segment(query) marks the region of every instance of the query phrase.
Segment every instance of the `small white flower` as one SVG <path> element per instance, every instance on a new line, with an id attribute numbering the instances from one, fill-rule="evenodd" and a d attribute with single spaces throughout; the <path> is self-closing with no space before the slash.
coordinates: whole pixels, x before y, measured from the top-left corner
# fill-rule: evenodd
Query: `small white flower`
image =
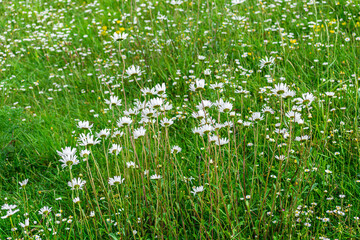
<path id="1" fill-rule="evenodd" d="M 121 99 L 120 99 L 116 96 L 110 96 L 110 97 L 109 101 L 108 99 L 105 99 L 105 103 L 108 104 L 110 109 L 111 109 L 113 105 L 117 106 L 121 106 Z"/>
<path id="2" fill-rule="evenodd" d="M 284 83 L 279 83 L 281 84 L 276 84 L 272 90 L 270 91 L 274 92 L 272 93 L 278 96 L 280 96 L 286 92 L 288 92 L 289 91 L 288 86 Z"/>
<path id="3" fill-rule="evenodd" d="M 52 208 L 52 207 L 45 206 L 39 210 L 38 213 L 41 215 L 45 216 L 49 214 L 51 212 Z"/>
<path id="4" fill-rule="evenodd" d="M 17 209 L 14 209 L 16 210 L 10 209 L 9 208 L 6 214 L 6 215 L 1 217 L 2 219 L 6 219 L 6 218 L 10 217 L 19 211 L 21 210 Z M 16 208 L 16 205 L 9 205 L 11 206 L 15 206 Z"/>
<path id="5" fill-rule="evenodd" d="M 128 35 L 129 34 L 124 33 L 126 32 L 118 33 L 115 32 L 113 36 L 112 37 L 113 41 L 121 41 L 126 39 Z"/>
<path id="6" fill-rule="evenodd" d="M 82 190 L 83 187 L 86 183 L 86 181 L 81 179 L 82 178 L 73 178 L 69 183 L 68 181 L 68 186 L 71 187 L 72 191 L 73 190 L 77 189 Z"/>
<path id="7" fill-rule="evenodd" d="M 266 66 L 270 66 L 274 64 L 275 60 L 275 58 L 273 57 L 268 58 L 267 55 L 265 58 L 260 60 L 260 64 L 259 64 L 261 69 L 265 67 Z"/>
<path id="8" fill-rule="evenodd" d="M 175 154 L 181 152 L 182 149 L 178 146 L 173 146 L 171 149 L 171 153 Z"/>
<path id="9" fill-rule="evenodd" d="M 138 166 L 133 162 L 131 161 L 126 163 L 128 169 L 129 168 L 137 168 Z"/>
<path id="10" fill-rule="evenodd" d="M 126 72 L 129 77 L 134 76 L 139 76 L 143 73 L 142 72 L 139 66 L 135 66 L 133 65 L 129 67 L 126 71 Z"/>
<path id="11" fill-rule="evenodd" d="M 164 118 L 160 120 L 160 123 L 162 127 L 166 127 L 171 126 L 174 122 L 172 119 Z"/>
<path id="12" fill-rule="evenodd" d="M 194 92 L 196 91 L 203 90 L 204 90 L 205 84 L 205 80 L 203 79 L 197 79 L 196 78 L 195 83 L 191 83 L 190 86 L 190 90 Z"/>
<path id="13" fill-rule="evenodd" d="M 29 218 L 25 219 L 25 222 L 23 223 L 20 222 L 19 225 L 23 228 L 25 228 L 29 226 Z"/>
<path id="14" fill-rule="evenodd" d="M 149 177 L 151 178 L 149 179 L 153 180 L 157 180 L 162 178 L 162 176 L 160 175 L 155 174 Z"/>
<path id="15" fill-rule="evenodd" d="M 118 118 L 120 119 L 117 121 L 118 128 L 119 126 L 121 129 L 121 127 L 130 125 L 132 123 L 132 119 L 129 117 L 125 116 L 125 117 Z"/>
<path id="16" fill-rule="evenodd" d="M 108 138 L 110 135 L 110 130 L 108 129 L 102 129 L 100 132 L 96 133 L 96 137 L 99 138 Z"/>
<path id="17" fill-rule="evenodd" d="M 245 0 L 233 0 L 231 1 L 232 5 L 237 5 L 245 2 Z"/>
<path id="18" fill-rule="evenodd" d="M 111 154 L 114 154 L 114 152 L 116 156 L 117 155 L 122 151 L 122 147 L 120 145 L 116 144 L 112 144 L 112 146 L 109 150 L 110 155 Z"/>
<path id="19" fill-rule="evenodd" d="M 86 135 L 83 133 L 79 135 L 79 137 L 78 142 L 80 146 L 90 146 L 95 145 L 100 143 L 100 140 L 97 138 L 94 139 L 94 136 L 89 133 Z"/>
<path id="20" fill-rule="evenodd" d="M 79 120 L 78 125 L 77 127 L 81 129 L 86 129 L 91 130 L 91 129 L 93 126 L 93 124 L 90 124 L 89 121 L 80 121 Z"/>
<path id="21" fill-rule="evenodd" d="M 260 121 L 264 119 L 264 118 L 260 112 L 253 112 L 251 117 L 248 119 L 251 121 Z"/>
<path id="22" fill-rule="evenodd" d="M 221 146 L 229 143 L 229 140 L 226 138 L 221 138 L 216 141 L 215 142 L 216 145 Z"/>
<path id="23" fill-rule="evenodd" d="M 146 130 L 145 128 L 141 126 L 140 128 L 134 130 L 133 135 L 134 133 L 134 139 L 137 139 L 141 137 L 145 136 Z"/>
<path id="24" fill-rule="evenodd" d="M 114 185 L 118 185 L 122 184 L 125 179 L 123 178 L 120 177 L 122 176 L 114 176 L 113 178 L 109 178 L 109 182 L 108 180 L 109 185 L 113 186 Z"/>
<path id="25" fill-rule="evenodd" d="M 197 193 L 202 192 L 206 189 L 202 186 L 198 186 L 198 187 L 193 186 L 193 191 L 190 192 L 194 194 L 194 197 Z"/>
<path id="26" fill-rule="evenodd" d="M 19 182 L 19 184 L 21 187 L 21 188 L 26 186 L 28 182 L 29 179 L 26 179 L 21 182 Z"/>

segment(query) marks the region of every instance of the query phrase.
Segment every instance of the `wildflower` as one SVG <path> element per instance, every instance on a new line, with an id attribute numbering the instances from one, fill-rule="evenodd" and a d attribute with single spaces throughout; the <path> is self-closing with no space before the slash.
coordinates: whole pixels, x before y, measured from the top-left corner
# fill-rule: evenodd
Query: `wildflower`
<path id="1" fill-rule="evenodd" d="M 38 213 L 41 215 L 45 216 L 49 214 L 51 212 L 52 208 L 51 206 L 50 208 L 47 206 L 45 206 L 39 210 Z"/>
<path id="2" fill-rule="evenodd" d="M 105 103 L 108 104 L 110 109 L 111 109 L 113 105 L 117 106 L 121 106 L 121 99 L 120 99 L 116 96 L 110 96 L 110 97 L 109 101 L 108 99 L 105 99 Z"/>
<path id="3" fill-rule="evenodd" d="M 124 133 L 124 132 L 117 130 L 115 130 L 112 135 L 112 138 L 118 137 L 122 137 Z"/>
<path id="4" fill-rule="evenodd" d="M 28 182 L 29 179 L 26 179 L 21 182 L 19 182 L 19 184 L 21 187 L 21 188 L 26 186 Z"/>
<path id="5" fill-rule="evenodd" d="M 245 2 L 245 0 L 233 0 L 231 1 L 232 5 L 237 5 Z"/>
<path id="6" fill-rule="evenodd" d="M 81 198 L 77 197 L 73 199 L 73 203 L 76 203 L 74 204 L 80 203 L 80 199 Z"/>
<path id="7" fill-rule="evenodd" d="M 63 163 L 61 166 L 64 168 L 68 166 L 71 167 L 74 165 L 77 165 L 79 162 L 76 155 L 64 155 L 59 161 Z"/>
<path id="8" fill-rule="evenodd" d="M 295 137 L 295 141 L 304 142 L 310 139 L 310 136 L 306 135 L 303 135 L 305 136 Z"/>
<path id="9" fill-rule="evenodd" d="M 127 116 L 134 116 L 138 114 L 139 113 L 138 109 L 129 109 L 126 111 L 125 109 L 124 114 Z"/>
<path id="10" fill-rule="evenodd" d="M 209 69 L 205 69 L 204 71 L 204 75 L 211 75 L 212 71 Z"/>
<path id="11" fill-rule="evenodd" d="M 203 186 L 199 186 L 197 187 L 193 186 L 193 190 L 190 192 L 194 194 L 194 197 L 197 193 L 202 192 L 205 190 Z"/>
<path id="12" fill-rule="evenodd" d="M 315 100 L 315 98 L 313 94 L 311 93 L 306 93 L 302 94 L 302 104 L 309 105 Z"/>
<path id="13" fill-rule="evenodd" d="M 137 168 L 138 166 L 133 162 L 131 161 L 126 163 L 128 169 L 129 168 Z"/>
<path id="14" fill-rule="evenodd" d="M 200 120 L 204 118 L 205 118 L 205 112 L 202 110 L 197 111 L 199 112 L 194 112 L 192 113 L 192 117 L 196 118 L 196 119 Z"/>
<path id="15" fill-rule="evenodd" d="M 280 161 L 284 161 L 286 158 L 287 157 L 283 155 L 277 156 L 277 155 L 274 157 Z"/>
<path id="16" fill-rule="evenodd" d="M 141 126 L 140 128 L 136 129 L 133 131 L 134 137 L 134 139 L 139 139 L 137 138 L 141 137 L 145 136 L 146 129 L 145 128 Z"/>
<path id="17" fill-rule="evenodd" d="M 160 108 L 160 107 L 164 102 L 165 101 L 161 98 L 158 97 L 156 98 L 151 99 L 148 103 L 148 107 L 150 108 L 154 108 L 155 109 Z"/>
<path id="18" fill-rule="evenodd" d="M 127 69 L 126 72 L 128 76 L 128 77 L 135 76 L 141 76 L 142 72 L 139 66 L 135 66 L 133 65 Z"/>
<path id="19" fill-rule="evenodd" d="M 25 219 L 25 222 L 23 223 L 20 222 L 19 225 L 23 228 L 25 228 L 29 226 L 29 218 Z"/>
<path id="20" fill-rule="evenodd" d="M 229 143 L 229 140 L 226 138 L 220 138 L 222 139 L 218 139 L 218 141 L 215 141 L 215 144 L 219 146 L 221 146 Z"/>
<path id="21" fill-rule="evenodd" d="M 15 214 L 15 213 L 19 211 L 19 209 L 14 209 L 17 208 L 17 205 L 13 205 L 5 204 L 0 208 L 3 210 L 7 210 L 7 214 L 6 215 L 1 217 L 3 219 L 10 217 Z"/>
<path id="22" fill-rule="evenodd" d="M 162 112 L 168 111 L 172 109 L 172 104 L 171 104 L 167 102 L 166 102 L 160 107 L 159 111 Z"/>
<path id="23" fill-rule="evenodd" d="M 150 108 L 146 108 L 142 110 L 142 114 L 143 118 L 149 118 L 154 117 L 155 113 L 156 113 L 154 109 Z"/>
<path id="24" fill-rule="evenodd" d="M 98 138 L 94 139 L 94 136 L 89 133 L 86 135 L 84 134 L 80 134 L 78 141 L 80 146 L 90 146 L 95 145 L 101 142 L 100 141 Z"/>
<path id="25" fill-rule="evenodd" d="M 201 129 L 201 130 L 203 134 L 207 134 L 213 131 L 214 131 L 214 126 L 213 128 L 210 124 L 206 124 L 202 126 Z"/>
<path id="26" fill-rule="evenodd" d="M 79 120 L 78 125 L 77 127 L 81 129 L 86 129 L 91 130 L 91 129 L 93 126 L 93 124 L 90 124 L 89 121 L 80 121 Z"/>
<path id="27" fill-rule="evenodd" d="M 262 110 L 263 113 L 267 113 L 274 114 L 274 113 L 273 109 L 267 106 L 264 106 Z"/>
<path id="28" fill-rule="evenodd" d="M 125 40 L 128 36 L 129 35 L 124 32 L 120 33 L 116 33 L 116 31 L 113 36 L 112 37 L 112 38 L 114 42 L 119 41 Z"/>
<path id="29" fill-rule="evenodd" d="M 113 178 L 109 178 L 109 182 L 108 180 L 109 185 L 113 186 L 114 185 L 119 185 L 123 183 L 124 179 L 125 178 L 121 178 L 121 176 L 114 176 Z"/>
<path id="30" fill-rule="evenodd" d="M 68 186 L 72 188 L 70 189 L 73 190 L 77 189 L 82 190 L 83 187 L 86 183 L 86 181 L 81 179 L 82 178 L 73 178 L 72 180 L 68 182 Z"/>
<path id="31" fill-rule="evenodd" d="M 171 153 L 175 154 L 181 152 L 182 149 L 178 146 L 173 146 L 171 149 Z"/>
<path id="32" fill-rule="evenodd" d="M 282 96 L 282 98 L 287 99 L 295 96 L 296 94 L 296 92 L 291 90 L 287 90 L 289 91 L 284 92 Z"/>
<path id="33" fill-rule="evenodd" d="M 253 115 L 248 119 L 251 121 L 260 121 L 264 119 L 264 118 L 261 114 L 260 112 L 255 112 L 251 114 Z"/>
<path id="34" fill-rule="evenodd" d="M 205 84 L 205 80 L 203 79 L 197 79 L 196 78 L 195 83 L 191 83 L 190 86 L 190 90 L 194 92 L 197 91 L 204 90 Z"/>
<path id="35" fill-rule="evenodd" d="M 61 151 L 57 151 L 58 155 L 61 157 L 63 157 L 69 155 L 75 155 L 77 150 L 75 149 L 77 148 L 66 147 L 61 149 L 63 150 Z"/>
<path id="36" fill-rule="evenodd" d="M 281 84 L 276 84 L 274 88 L 272 90 L 273 94 L 278 95 L 276 96 L 280 96 L 284 93 L 288 91 L 289 91 L 289 90 L 286 84 L 284 83 L 279 83 Z"/>
<path id="37" fill-rule="evenodd" d="M 108 129 L 104 129 L 102 130 L 98 133 L 96 133 L 96 137 L 99 138 L 108 138 L 110 135 L 110 130 Z"/>
<path id="38" fill-rule="evenodd" d="M 233 16 L 232 19 L 238 21 L 246 21 L 246 17 L 242 16 Z"/>
<path id="39" fill-rule="evenodd" d="M 85 158 L 89 156 L 91 152 L 89 150 L 85 149 L 86 150 L 81 150 L 80 155 L 81 157 L 85 157 Z"/>
<path id="40" fill-rule="evenodd" d="M 109 150 L 110 155 L 111 154 L 114 154 L 114 152 L 116 156 L 117 155 L 122 151 L 122 147 L 120 145 L 116 144 L 112 144 L 112 146 Z"/>
<path id="41" fill-rule="evenodd" d="M 202 100 L 196 107 L 199 111 L 200 113 L 200 111 L 205 112 L 202 110 L 208 109 L 213 105 L 211 101 L 207 100 Z"/>
<path id="42" fill-rule="evenodd" d="M 224 84 L 222 83 L 217 83 L 213 84 L 210 84 L 210 89 L 217 90 L 222 90 L 224 86 Z"/>
<path id="43" fill-rule="evenodd" d="M 162 176 L 160 175 L 155 174 L 149 177 L 151 178 L 149 179 L 154 180 L 158 180 L 162 178 Z"/>
<path id="44" fill-rule="evenodd" d="M 143 88 L 144 89 L 141 89 L 142 94 L 143 92 L 143 96 L 154 95 L 156 94 L 156 91 L 153 87 L 152 89 L 148 88 Z"/>
<path id="45" fill-rule="evenodd" d="M 260 60 L 260 64 L 259 65 L 261 69 L 265 67 L 266 66 L 270 66 L 274 64 L 275 58 L 273 57 L 267 58 L 269 57 L 265 57 L 265 58 Z M 236 0 L 238 1 L 240 0 Z"/>
<path id="46" fill-rule="evenodd" d="M 220 112 L 230 112 L 232 110 L 233 106 L 234 105 L 227 101 L 225 102 L 220 103 L 222 104 L 218 104 L 219 113 Z"/>
<path id="47" fill-rule="evenodd" d="M 132 119 L 129 117 L 125 117 L 127 116 L 119 118 L 119 120 L 117 122 L 117 126 L 121 128 L 121 127 L 130 125 L 132 123 Z"/>
<path id="48" fill-rule="evenodd" d="M 13 215 L 17 212 L 21 210 L 17 209 L 14 209 L 16 210 L 9 209 L 6 214 L 7 215 L 0 217 L 3 219 L 5 219 L 12 216 Z"/>
<path id="49" fill-rule="evenodd" d="M 334 97 L 335 95 L 335 93 L 333 92 L 325 92 L 326 96 L 330 97 Z"/>
<path id="50" fill-rule="evenodd" d="M 173 120 L 165 118 L 164 118 L 161 120 L 160 121 L 161 126 L 166 127 L 167 127 L 173 124 L 174 123 Z"/>

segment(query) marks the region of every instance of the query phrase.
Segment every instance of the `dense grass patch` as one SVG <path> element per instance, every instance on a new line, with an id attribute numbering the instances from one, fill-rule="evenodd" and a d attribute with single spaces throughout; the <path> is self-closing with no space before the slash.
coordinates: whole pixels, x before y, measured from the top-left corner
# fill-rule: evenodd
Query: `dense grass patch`
<path id="1" fill-rule="evenodd" d="M 235 0 L 197 1 L 185 0 L 159 1 L 127 0 L 86 1 L 67 0 L 45 1 L 39 0 L 17 1 L 2 0 L 0 7 L 0 164 L 0 239 L 359 239 L 359 202 L 360 178 L 359 120 L 360 4 L 356 1 L 275 1 Z"/>

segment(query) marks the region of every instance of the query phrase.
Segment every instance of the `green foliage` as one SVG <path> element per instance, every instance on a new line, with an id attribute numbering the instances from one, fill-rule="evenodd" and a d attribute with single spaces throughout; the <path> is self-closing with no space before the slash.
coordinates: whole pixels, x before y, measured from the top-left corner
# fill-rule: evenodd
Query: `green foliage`
<path id="1" fill-rule="evenodd" d="M 60 0 L 50 1 L 33 0 L 23 1 L 0 0 L 0 204 L 16 204 L 20 211 L 12 217 L 0 220 L 0 239 L 34 238 L 38 234 L 44 239 L 224 239 L 308 239 L 319 238 L 360 239 L 358 216 L 360 212 L 360 173 L 359 84 L 360 28 L 359 3 L 355 1 L 263 1 L 248 0 L 236 5 L 229 0 L 203 1 Z M 163 100 L 173 105 L 172 109 L 155 119 L 155 124 L 140 124 L 141 114 L 134 117 L 130 128 L 121 128 L 124 136 L 102 139 L 100 144 L 86 148 L 92 152 L 88 157 L 79 155 L 85 148 L 77 145 L 82 133 L 95 134 L 106 128 L 114 132 L 119 118 L 124 116 L 124 110 L 135 106 L 134 99 L 149 101 L 152 97 L 144 97 L 140 89 L 149 88 L 166 83 L 166 96 Z M 210 141 L 209 135 L 199 136 L 192 132 L 201 122 L 191 117 L 200 101 L 206 99 L 214 103 L 221 98 L 232 104 L 233 114 L 221 113 L 214 106 L 206 112 L 218 123 L 232 122 L 234 126 L 226 126 L 215 133 L 230 142 L 220 147 Z M 79 165 L 61 168 L 59 151 L 67 146 L 76 147 Z M 281 82 L 297 93 L 293 98 L 283 99 L 271 91 Z M 254 112 L 261 112 L 264 106 L 272 107 L 275 114 L 261 114 L 266 118 L 258 122 L 249 120 Z M 74 177 L 87 180 L 84 190 L 70 190 L 68 184 Z M 285 115 L 299 105 L 303 124 L 294 123 Z M 316 97 L 310 105 L 298 104 L 294 100 L 307 92 Z M 190 91 L 189 86 L 198 78 L 206 81 L 205 91 Z M 118 188 L 108 185 L 109 178 L 120 174 L 126 181 Z M 123 102 L 120 108 L 104 103 L 111 95 L 119 97 Z M 141 76 L 129 77 L 126 71 L 133 64 L 142 70 Z M 133 139 L 133 130 L 145 125 L 146 135 L 138 140 Z M 28 237 L 18 223 L 26 220 L 25 211 L 31 222 Z M 108 152 L 113 143 L 119 144 L 123 149 L 117 157 Z M 93 123 L 92 131 L 77 128 L 79 120 Z M 112 37 L 115 32 L 129 34 L 126 40 L 114 42 Z M 175 121 L 167 130 L 158 123 L 166 117 Z M 39 210 L 45 206 L 53 207 L 51 213 L 40 215 Z M 170 152 L 175 144 L 183 150 L 176 155 Z M 209 88 L 214 83 L 224 84 L 220 91 Z M 20 189 L 19 182 L 29 178 L 29 185 Z M 295 137 L 309 135 L 308 141 L 298 142 Z M 203 192 L 192 193 L 194 187 L 204 186 Z M 260 67 L 258 63 L 271 57 L 271 61 Z M 161 175 L 161 180 L 150 179 L 154 174 Z M 132 161 L 138 168 L 126 167 Z M 77 195 L 81 203 L 72 203 Z M 287 160 L 275 159 L 283 154 Z M 284 128 L 289 135 L 278 133 Z M 3 217 L 7 212 L 4 208 L 0 212 Z"/>

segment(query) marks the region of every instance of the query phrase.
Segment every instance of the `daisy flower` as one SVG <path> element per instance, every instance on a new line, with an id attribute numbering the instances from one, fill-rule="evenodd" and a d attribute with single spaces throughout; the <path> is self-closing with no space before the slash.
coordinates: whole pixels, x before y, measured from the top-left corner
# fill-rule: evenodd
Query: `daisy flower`
<path id="1" fill-rule="evenodd" d="M 113 178 L 109 178 L 109 182 L 108 180 L 109 185 L 113 186 L 114 185 L 118 185 L 122 184 L 125 179 L 123 178 L 120 177 L 122 176 L 114 176 Z"/>
<path id="2" fill-rule="evenodd" d="M 114 42 L 119 41 L 125 40 L 128 36 L 129 34 L 124 33 L 126 32 L 119 33 L 115 32 L 113 36 L 112 37 L 112 38 Z"/>

